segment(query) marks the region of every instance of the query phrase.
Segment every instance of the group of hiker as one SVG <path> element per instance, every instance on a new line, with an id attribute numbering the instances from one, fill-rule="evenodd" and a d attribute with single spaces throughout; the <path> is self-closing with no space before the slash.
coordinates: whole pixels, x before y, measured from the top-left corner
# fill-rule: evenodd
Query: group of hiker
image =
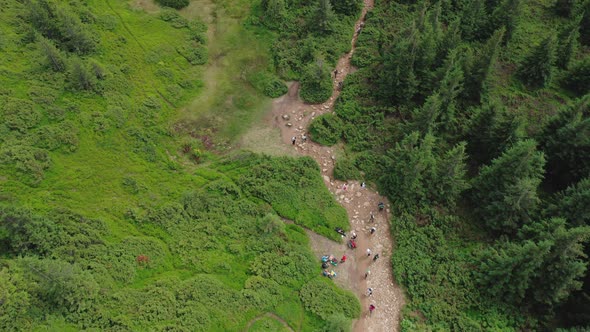
<path id="1" fill-rule="evenodd" d="M 322 263 L 323 275 L 331 279 L 336 277 L 337 273 L 333 270 L 328 270 L 331 266 L 335 267 L 339 264 L 345 263 L 348 257 L 344 254 L 339 261 L 334 255 L 324 255 L 321 259 Z M 342 238 L 346 238 L 347 247 L 353 250 L 357 248 L 357 234 L 353 229 L 350 233 L 350 237 L 341 227 L 336 227 L 335 230 Z M 377 261 L 380 257 L 379 253 L 373 253 L 371 249 L 367 247 L 366 252 L 367 258 L 372 258 L 373 262 Z M 376 224 L 373 224 L 369 230 L 369 237 L 375 234 L 377 230 Z M 372 210 L 369 215 L 369 221 L 370 223 L 375 223 L 376 220 L 374 212 Z M 372 302 L 369 307 L 369 313 L 371 316 L 376 307 Z M 378 206 L 379 211 L 383 211 L 386 205 L 382 202 L 378 202 Z M 371 297 L 373 294 L 373 288 L 367 288 L 367 297 Z M 363 276 L 367 280 L 371 272 L 368 269 Z"/>

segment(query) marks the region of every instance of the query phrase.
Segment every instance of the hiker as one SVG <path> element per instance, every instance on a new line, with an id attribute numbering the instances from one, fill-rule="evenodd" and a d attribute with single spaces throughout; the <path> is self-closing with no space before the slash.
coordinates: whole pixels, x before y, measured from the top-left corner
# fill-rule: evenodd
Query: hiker
<path id="1" fill-rule="evenodd" d="M 365 279 L 367 279 L 370 274 L 370 270 L 367 270 L 364 276 Z"/>
<path id="2" fill-rule="evenodd" d="M 373 222 L 375 221 L 375 219 L 373 211 L 371 211 L 370 214 L 370 221 Z"/>
<path id="3" fill-rule="evenodd" d="M 366 183 L 364 182 L 361 183 L 361 188 L 364 189 L 366 188 Z"/>
<path id="4" fill-rule="evenodd" d="M 370 296 L 368 297 L 372 296 L 373 293 L 373 289 L 372 288 L 368 288 L 367 291 L 367 296 Z"/>
<path id="5" fill-rule="evenodd" d="M 292 145 L 295 145 L 296 143 L 296 136 L 293 136 L 292 139 Z"/>
<path id="6" fill-rule="evenodd" d="M 344 185 L 343 183 L 342 190 L 346 191 L 347 187 L 347 186 L 346 182 Z"/>
<path id="7" fill-rule="evenodd" d="M 357 238 L 357 235 L 354 230 L 353 232 L 352 230 L 351 235 L 351 239 L 354 240 Z"/>
<path id="8" fill-rule="evenodd" d="M 369 307 L 370 315 L 372 315 L 372 313 L 375 309 L 376 308 L 372 303 Z"/>
<path id="9" fill-rule="evenodd" d="M 379 258 L 379 254 L 375 254 L 373 258 L 373 262 L 374 262 Z"/>
<path id="10" fill-rule="evenodd" d="M 340 261 L 340 263 L 345 263 L 347 258 L 346 255 L 343 255 Z"/>
<path id="11" fill-rule="evenodd" d="M 338 91 L 341 91 L 343 87 L 343 82 L 341 81 L 339 82 L 338 83 Z"/>
<path id="12" fill-rule="evenodd" d="M 371 255 L 371 249 L 367 248 L 366 253 L 367 251 L 367 257 L 370 257 Z"/>
<path id="13" fill-rule="evenodd" d="M 383 211 L 385 207 L 384 203 L 383 202 L 379 202 L 378 205 L 379 211 Z"/>
<path id="14" fill-rule="evenodd" d="M 338 227 L 335 228 L 335 229 L 337 233 L 339 233 L 341 236 L 346 237 L 346 234 L 342 228 Z"/>
<path id="15" fill-rule="evenodd" d="M 338 73 L 338 69 L 335 69 L 334 72 L 334 77 L 336 80 Z"/>
<path id="16" fill-rule="evenodd" d="M 302 141 L 305 143 L 307 140 L 307 136 L 304 134 L 302 134 Z"/>
<path id="17" fill-rule="evenodd" d="M 356 241 L 355 243 L 354 239 L 350 239 L 352 240 L 349 240 L 348 245 L 350 249 L 355 249 L 357 246 Z"/>
<path id="18" fill-rule="evenodd" d="M 371 235 L 375 233 L 376 231 L 376 227 L 371 227 L 370 232 Z"/>
<path id="19" fill-rule="evenodd" d="M 322 268 L 325 269 L 329 267 L 329 264 L 326 262 L 322 262 Z"/>

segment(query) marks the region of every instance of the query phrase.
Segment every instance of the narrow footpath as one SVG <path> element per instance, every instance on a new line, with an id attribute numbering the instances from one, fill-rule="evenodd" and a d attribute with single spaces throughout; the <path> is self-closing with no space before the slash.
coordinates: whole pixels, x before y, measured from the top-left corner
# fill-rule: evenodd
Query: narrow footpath
<path id="1" fill-rule="evenodd" d="M 361 16 L 355 25 L 355 31 L 351 44 L 351 51 L 343 56 L 339 61 L 336 68 L 338 72 L 333 78 L 333 93 L 329 100 L 322 104 L 311 105 L 303 103 L 298 97 L 299 83 L 294 83 L 290 86 L 288 94 L 275 100 L 272 107 L 272 115 L 266 120 L 280 130 L 283 144 L 295 150 L 296 154 L 313 157 L 320 165 L 325 184 L 348 213 L 352 230 L 357 233 L 358 248 L 354 250 L 348 249 L 345 244 L 335 244 L 340 250 L 337 254 L 344 253 L 353 259 L 342 267 L 347 269 L 345 279 L 336 282 L 352 290 L 360 299 L 362 311 L 361 318 L 354 322 L 353 330 L 359 332 L 376 331 L 399 331 L 400 313 L 404 303 L 403 291 L 395 282 L 392 274 L 391 257 L 393 245 L 389 224 L 390 208 L 387 199 L 368 186 L 363 189 L 358 181 L 344 182 L 334 180 L 332 176 L 335 161 L 337 157 L 336 147 L 326 147 L 315 143 L 308 139 L 304 142 L 303 137 L 311 120 L 322 114 L 333 112 L 335 99 L 339 96 L 338 84 L 354 69 L 350 62 L 359 33 L 362 29 L 367 11 L 373 7 L 373 0 L 365 0 Z M 318 255 L 325 254 L 326 246 L 319 243 L 327 240 L 310 235 L 312 247 Z M 377 211 L 379 202 L 384 202 L 387 206 L 383 212 Z M 372 304 L 377 308 L 370 316 L 368 307 Z M 367 296 L 367 288 L 373 288 L 373 296 Z M 367 257 L 367 249 L 371 249 L 372 255 Z M 372 227 L 376 228 L 374 234 L 369 233 Z M 374 261 L 374 254 L 379 254 L 379 258 Z M 373 222 L 370 217 L 371 212 L 375 217 Z M 370 273 L 365 280 L 365 274 L 368 270 Z M 292 137 L 296 138 L 295 144 L 292 144 Z"/>

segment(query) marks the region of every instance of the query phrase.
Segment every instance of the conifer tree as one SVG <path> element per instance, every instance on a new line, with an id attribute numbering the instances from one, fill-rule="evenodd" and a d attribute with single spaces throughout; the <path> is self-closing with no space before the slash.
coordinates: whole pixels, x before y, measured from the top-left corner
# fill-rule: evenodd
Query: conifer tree
<path id="1" fill-rule="evenodd" d="M 419 82 L 413 69 L 414 67 L 415 56 L 414 52 L 415 46 L 414 34 L 411 31 L 409 36 L 400 35 L 391 50 L 385 54 L 382 69 L 378 72 L 379 90 L 379 94 L 385 99 L 394 104 L 404 104 L 410 101 L 417 92 L 418 88 Z"/>
<path id="2" fill-rule="evenodd" d="M 456 113 L 457 102 L 457 98 L 462 91 L 464 78 L 461 59 L 454 50 L 447 59 L 445 75 L 440 82 L 438 93 L 440 95 L 441 103 L 439 121 L 441 125 L 441 129 L 445 134 L 453 136 L 458 133 Z"/>
<path id="3" fill-rule="evenodd" d="M 546 180 L 557 190 L 563 189 L 572 184 L 581 180 L 590 174 L 590 94 L 576 102 L 574 106 L 564 108 L 552 119 L 547 124 L 540 135 L 541 148 L 545 153 L 548 160 Z"/>
<path id="4" fill-rule="evenodd" d="M 476 275 L 478 283 L 493 297 L 510 303 L 517 304 L 522 303 L 526 296 L 528 291 L 533 285 L 533 281 L 543 263 L 545 256 L 549 253 L 550 247 L 550 242 L 544 242 L 536 243 L 532 241 L 525 241 L 521 243 L 511 242 L 505 242 L 496 248 L 492 247 L 483 252 L 480 265 Z"/>
<path id="5" fill-rule="evenodd" d="M 574 13 L 578 6 L 578 0 L 557 0 L 554 5 L 553 8 L 556 13 L 561 16 L 566 17 L 570 17 Z"/>
<path id="6" fill-rule="evenodd" d="M 279 26 L 284 18 L 285 12 L 285 4 L 284 0 L 267 0 L 265 8 L 265 17 L 266 19 L 265 24 L 271 27 L 275 27 Z"/>
<path id="7" fill-rule="evenodd" d="M 558 54 L 557 61 L 557 65 L 561 68 L 566 70 L 569 66 L 571 61 L 574 57 L 578 48 L 579 27 L 582 17 L 580 14 L 568 27 L 566 27 L 559 36 Z"/>
<path id="8" fill-rule="evenodd" d="M 78 58 L 74 58 L 71 63 L 71 69 L 69 75 L 72 85 L 75 89 L 82 90 L 92 90 L 95 86 L 96 80 L 96 76 L 91 73 L 86 65 Z"/>
<path id="9" fill-rule="evenodd" d="M 40 40 L 39 45 L 42 52 L 46 57 L 48 65 L 56 72 L 63 72 L 67 69 L 64 55 L 55 46 L 51 41 L 39 35 Z"/>
<path id="10" fill-rule="evenodd" d="M 475 114 L 471 120 L 468 132 L 466 136 L 468 155 L 479 165 L 488 164 L 491 160 L 499 156 L 502 152 L 525 136 L 524 129 L 524 123 L 522 119 L 513 114 L 508 113 L 505 107 L 497 101 L 492 101 L 473 111 Z"/>
<path id="11" fill-rule="evenodd" d="M 418 132 L 413 132 L 407 136 L 392 149 L 387 154 L 387 164 L 385 168 L 385 174 L 380 178 L 381 191 L 396 202 L 400 208 L 408 210 L 413 210 L 418 206 L 425 203 L 428 191 L 428 185 L 431 181 L 436 171 L 436 159 L 433 152 L 435 138 L 428 133 L 423 139 Z"/>
<path id="12" fill-rule="evenodd" d="M 362 4 L 362 2 L 357 0 L 332 0 L 331 2 L 335 12 L 340 14 L 349 15 L 354 15 L 358 13 L 361 8 Z"/>
<path id="13" fill-rule="evenodd" d="M 522 9 L 522 0 L 504 0 L 497 5 L 491 15 L 492 29 L 496 30 L 502 27 L 505 27 L 506 31 L 504 40 L 506 44 L 512 37 L 520 20 Z"/>
<path id="14" fill-rule="evenodd" d="M 520 232 L 520 237 L 540 243 L 548 241 L 551 245 L 550 250 L 543 258 L 543 263 L 532 280 L 531 297 L 534 302 L 543 307 L 550 309 L 564 301 L 572 291 L 579 290 L 582 285 L 580 279 L 584 274 L 588 265 L 584 251 L 584 245 L 590 238 L 590 227 L 586 226 L 582 227 L 566 228 L 564 218 L 553 218 L 525 225 Z"/>
<path id="15" fill-rule="evenodd" d="M 417 131 L 421 133 L 421 137 L 423 137 L 427 134 L 431 134 L 434 133 L 438 125 L 438 120 L 441 110 L 441 99 L 438 93 L 429 96 L 423 106 L 414 110 L 412 120 L 410 127 L 413 131 Z"/>
<path id="16" fill-rule="evenodd" d="M 585 225 L 590 226 L 590 178 L 585 178 L 563 191 L 556 194 L 556 202 L 548 207 L 547 214 L 551 216 L 565 218 L 569 226 L 581 226 Z"/>
<path id="17" fill-rule="evenodd" d="M 493 160 L 491 164 L 480 169 L 479 175 L 473 181 L 473 190 L 472 201 L 477 215 L 490 229 L 509 234 L 513 234 L 525 223 L 530 222 L 536 211 L 538 201 L 536 190 L 542 179 L 545 160 L 543 154 L 536 150 L 536 142 L 532 140 L 519 141 L 499 157 Z"/>
<path id="18" fill-rule="evenodd" d="M 498 55 L 501 48 L 501 42 L 505 32 L 505 28 L 500 28 L 493 33 L 474 60 L 466 62 L 465 75 L 465 87 L 463 97 L 478 105 L 481 101 L 482 96 L 485 92 L 485 84 L 489 77 L 497 60 Z"/>
<path id="19" fill-rule="evenodd" d="M 590 93 L 590 57 L 586 56 L 582 60 L 575 62 L 571 64 L 569 69 L 562 82 L 565 87 L 579 96 Z"/>
<path id="20" fill-rule="evenodd" d="M 532 52 L 526 57 L 520 65 L 517 72 L 522 81 L 532 87 L 547 87 L 553 78 L 554 66 L 556 62 L 556 54 L 557 48 L 555 36 L 551 35 L 544 40 L 541 44 L 533 48 Z"/>
<path id="21" fill-rule="evenodd" d="M 335 16 L 333 11 L 332 6 L 329 0 L 318 0 L 318 6 L 315 11 L 315 15 L 313 16 L 312 29 L 322 34 L 326 34 L 332 31 L 332 22 Z"/>
<path id="22" fill-rule="evenodd" d="M 437 59 L 446 59 L 448 54 L 453 50 L 458 47 L 461 42 L 460 20 L 456 19 L 449 23 L 448 27 L 444 33 L 438 47 Z"/>
<path id="23" fill-rule="evenodd" d="M 461 142 L 452 149 L 446 152 L 446 154 L 438 161 L 436 174 L 432 192 L 433 199 L 438 202 L 450 208 L 454 207 L 458 198 L 463 191 L 469 188 L 469 184 L 466 179 L 466 163 L 467 156 L 465 150 L 466 146 L 465 142 Z"/>
<path id="24" fill-rule="evenodd" d="M 586 0 L 580 7 L 578 13 L 582 13 L 582 19 L 580 25 L 580 43 L 587 46 L 590 46 L 590 0 Z"/>
<path id="25" fill-rule="evenodd" d="M 472 0 L 467 3 L 466 7 L 464 7 L 461 18 L 461 30 L 463 39 L 468 41 L 481 40 L 488 36 L 488 26 L 487 28 L 488 19 L 486 11 L 485 0 Z"/>

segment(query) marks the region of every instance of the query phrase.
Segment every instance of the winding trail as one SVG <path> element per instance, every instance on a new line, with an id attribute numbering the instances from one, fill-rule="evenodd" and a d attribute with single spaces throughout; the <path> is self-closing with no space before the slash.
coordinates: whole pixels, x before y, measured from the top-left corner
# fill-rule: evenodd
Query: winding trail
<path id="1" fill-rule="evenodd" d="M 337 277 L 336 282 L 354 292 L 360 298 L 362 309 L 361 317 L 354 322 L 353 330 L 357 332 L 399 331 L 400 315 L 405 300 L 401 288 L 394 282 L 391 260 L 393 244 L 389 224 L 390 205 L 385 198 L 369 187 L 363 189 L 357 181 L 347 181 L 347 188 L 343 188 L 344 182 L 334 180 L 332 176 L 338 148 L 322 146 L 309 140 L 302 140 L 310 121 L 319 115 L 333 112 L 335 99 L 339 96 L 338 83 L 354 70 L 350 63 L 358 36 L 364 22 L 367 11 L 373 7 L 373 0 L 365 0 L 361 16 L 355 25 L 355 31 L 351 43 L 351 51 L 340 58 L 336 67 L 338 73 L 333 82 L 333 93 L 329 100 L 322 104 L 311 105 L 303 103 L 298 97 L 299 83 L 291 84 L 288 94 L 273 101 L 272 112 L 266 119 L 267 123 L 280 130 L 283 143 L 282 147 L 288 146 L 298 155 L 310 156 L 316 160 L 320 166 L 325 184 L 347 211 L 350 218 L 351 227 L 358 235 L 358 247 L 354 252 L 341 243 L 326 244 L 326 240 L 308 231 L 315 254 L 319 256 L 335 248 L 338 254 L 343 253 L 352 258 L 346 265 L 346 276 L 341 280 Z M 367 248 L 371 248 L 373 255 L 379 253 L 380 258 L 375 261 L 366 255 Z M 379 202 L 386 202 L 386 211 L 378 212 L 377 206 Z M 374 304 L 377 308 L 371 316 L 368 310 L 370 304 Z M 374 289 L 371 297 L 366 296 L 367 287 Z M 377 227 L 375 234 L 370 234 L 371 227 Z M 375 216 L 375 222 L 370 221 L 371 211 Z M 291 137 L 297 137 L 296 144 L 291 143 Z M 369 278 L 364 278 L 366 270 L 370 270 Z"/>

